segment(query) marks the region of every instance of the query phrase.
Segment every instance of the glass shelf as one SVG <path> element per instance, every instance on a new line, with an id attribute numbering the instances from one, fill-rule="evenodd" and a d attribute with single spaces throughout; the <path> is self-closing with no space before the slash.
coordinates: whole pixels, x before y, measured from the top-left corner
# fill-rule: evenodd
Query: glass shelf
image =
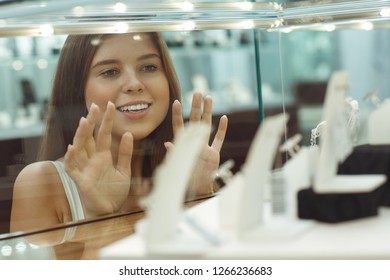
<path id="1" fill-rule="evenodd" d="M 264 29 L 274 31 L 296 29 L 309 29 L 331 31 L 337 28 L 362 29 L 383 28 L 389 28 L 390 6 L 390 0 L 356 1 L 299 1 L 279 4 L 275 2 L 251 2 L 247 1 L 235 2 L 198 2 L 184 1 L 163 3 L 135 1 L 99 1 L 85 0 L 83 1 L 64 1 L 60 3 L 56 1 L 24 1 L 20 3 L 2 5 L 0 12 L 0 37 L 19 36 L 43 36 L 61 34 L 141 32 L 158 31 L 178 31 L 224 29 Z"/>
<path id="2" fill-rule="evenodd" d="M 174 3 L 135 3 L 131 1 L 114 2 L 102 4 L 95 1 L 68 1 L 60 4 L 49 1 L 43 4 L 39 3 L 17 4 L 6 6 L 0 11 L 0 36 L 40 36 L 60 34 L 145 32 L 156 31 L 184 31 L 214 29 L 239 29 L 272 28 L 280 23 L 275 13 L 282 7 L 276 3 L 228 2 L 193 3 L 186 1 Z"/>
<path id="3" fill-rule="evenodd" d="M 386 0 L 378 0 L 370 1 L 363 0 L 359 1 L 300 1 L 285 4 L 283 8 L 282 23 L 279 27 L 283 28 L 300 29 L 310 29 L 328 31 L 332 31 L 336 28 L 347 29 L 358 29 L 369 30 L 373 28 L 377 28 L 390 27 L 390 1 Z"/>

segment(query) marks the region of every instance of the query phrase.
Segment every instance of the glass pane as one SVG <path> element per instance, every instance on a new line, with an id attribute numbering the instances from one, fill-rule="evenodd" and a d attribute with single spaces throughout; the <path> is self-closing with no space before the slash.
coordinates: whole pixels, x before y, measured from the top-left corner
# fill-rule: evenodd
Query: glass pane
<path id="1" fill-rule="evenodd" d="M 173 1 L 132 1 L 120 4 L 115 1 L 64 1 L 60 2 L 52 0 L 41 6 L 40 1 L 26 1 L 2 5 L 0 11 L 0 110 L 1 165 L 0 172 L 4 200 L 9 209 L 13 183 L 21 168 L 35 160 L 41 136 L 44 132 L 47 107 L 60 50 L 68 34 L 124 33 L 157 31 L 162 33 L 167 43 L 181 86 L 185 117 L 189 116 L 191 93 L 197 89 L 214 98 L 214 115 L 213 123 L 216 128 L 220 116 L 226 114 L 229 118 L 229 127 L 221 155 L 222 163 L 232 158 L 236 161 L 234 172 L 240 168 L 261 119 L 281 112 L 288 112 L 290 116 L 286 138 L 302 132 L 304 145 L 311 145 L 311 129 L 318 125 L 321 117 L 323 97 L 328 79 L 333 71 L 343 69 L 350 73 L 350 96 L 359 103 L 359 118 L 360 126 L 355 145 L 363 144 L 367 138 L 367 117 L 378 105 L 369 102 L 377 92 L 377 102 L 385 100 L 387 96 L 389 70 L 387 49 L 390 1 L 283 1 L 273 2 L 195 1 L 191 2 Z M 274 166 L 279 168 L 287 158 L 285 154 L 280 154 Z"/>
<path id="2" fill-rule="evenodd" d="M 213 98 L 213 127 L 212 138 L 215 134 L 221 115 L 227 115 L 229 119 L 229 126 L 221 152 L 221 164 L 229 160 L 234 160 L 233 172 L 239 170 L 244 161 L 252 139 L 260 123 L 258 104 L 256 61 L 253 30 L 243 29 L 220 29 L 218 30 L 176 31 L 171 32 L 165 31 L 162 35 L 169 49 L 169 53 L 178 76 L 181 88 L 183 109 L 185 120 L 189 118 L 192 96 L 195 91 L 200 91 L 204 96 L 209 95 Z M 3 101 L 0 105 L 0 145 L 2 154 L 0 170 L 1 184 L 1 204 L 8 210 L 2 212 L 2 232 L 7 232 L 7 220 L 10 214 L 10 202 L 12 198 L 13 185 L 20 171 L 29 164 L 36 162 L 41 140 L 45 130 L 48 113 L 48 108 L 58 60 L 67 35 L 57 35 L 45 37 L 21 36 L 0 38 L 1 55 L 0 60 L 0 97 Z M 57 145 L 61 143 L 59 138 Z M 30 228 L 35 230 L 40 228 Z"/>
<path id="3" fill-rule="evenodd" d="M 348 72 L 350 84 L 348 95 L 359 103 L 360 131 L 355 144 L 367 143 L 367 116 L 375 106 L 367 98 L 368 94 L 375 92 L 380 100 L 388 99 L 388 84 L 387 80 L 389 55 L 386 51 L 389 34 L 389 30 L 374 29 L 370 31 L 358 30 L 336 30 L 332 32 L 310 31 L 300 31 L 274 35 L 280 39 L 282 59 L 281 64 L 283 68 L 283 80 L 279 87 L 283 87 L 287 100 L 292 100 L 299 108 L 299 126 L 304 134 L 305 144 L 310 144 L 310 132 L 321 120 L 321 108 L 328 80 L 333 71 L 344 70 Z"/>

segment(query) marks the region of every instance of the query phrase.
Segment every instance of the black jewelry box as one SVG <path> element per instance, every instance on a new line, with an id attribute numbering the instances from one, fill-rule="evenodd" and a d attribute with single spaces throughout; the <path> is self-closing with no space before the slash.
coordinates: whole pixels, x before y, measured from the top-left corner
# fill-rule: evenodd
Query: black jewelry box
<path id="1" fill-rule="evenodd" d="M 373 191 L 366 193 L 331 193 L 323 194 L 315 193 L 312 187 L 299 191 L 297 196 L 298 202 L 298 217 L 302 219 L 313 219 L 324 222 L 334 223 L 356 219 L 377 215 L 379 206 L 390 206 L 390 145 L 366 145 L 356 146 L 353 151 L 338 168 L 338 175 L 384 174 L 388 177 L 385 183 Z"/>
<path id="2" fill-rule="evenodd" d="M 301 219 L 312 219 L 328 223 L 335 223 L 362 218 L 366 217 L 375 216 L 378 214 L 379 201 L 383 193 L 383 188 L 381 187 L 371 192 L 365 193 L 335 193 L 319 194 L 314 192 L 313 188 L 304 189 L 298 192 L 298 217 Z"/>
<path id="3" fill-rule="evenodd" d="M 390 180 L 389 182 L 390 174 L 390 145 L 370 145 L 366 144 L 364 145 L 360 145 L 355 147 L 353 151 L 339 166 L 338 170 L 338 174 L 350 175 L 363 174 L 382 174 L 387 176 L 387 180 L 385 182 L 381 187 L 383 188 L 379 202 L 381 206 L 390 206 Z"/>

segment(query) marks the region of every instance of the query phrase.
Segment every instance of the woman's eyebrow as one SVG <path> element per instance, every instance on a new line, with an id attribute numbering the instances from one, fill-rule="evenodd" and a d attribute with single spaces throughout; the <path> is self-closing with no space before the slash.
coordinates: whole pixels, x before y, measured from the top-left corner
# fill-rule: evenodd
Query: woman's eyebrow
<path id="1" fill-rule="evenodd" d="M 105 59 L 107 60 L 103 60 L 99 61 L 92 66 L 91 69 L 93 69 L 100 66 L 103 66 L 112 64 L 116 64 L 120 63 L 120 61 L 116 59 Z M 159 57 L 161 56 L 156 53 L 150 53 L 142 55 L 137 58 L 137 61 L 146 60 L 146 59 L 155 58 L 162 59 Z"/>
<path id="2" fill-rule="evenodd" d="M 150 53 L 142 55 L 137 58 L 138 61 L 147 59 L 152 58 L 156 58 L 161 59 L 160 55 L 156 53 Z"/>
<path id="3" fill-rule="evenodd" d="M 108 60 L 103 60 L 99 61 L 92 66 L 91 69 L 101 66 L 113 64 L 119 63 L 119 61 L 115 59 L 106 59 Z"/>

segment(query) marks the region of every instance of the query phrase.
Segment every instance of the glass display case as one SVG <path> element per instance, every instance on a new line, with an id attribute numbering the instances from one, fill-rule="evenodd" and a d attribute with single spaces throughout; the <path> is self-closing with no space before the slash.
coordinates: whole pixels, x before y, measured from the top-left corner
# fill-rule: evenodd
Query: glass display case
<path id="1" fill-rule="evenodd" d="M 284 140 L 300 132 L 303 136 L 302 145 L 310 145 L 311 132 L 321 121 L 323 101 L 329 76 L 336 70 L 346 70 L 350 75 L 349 96 L 359 103 L 359 130 L 355 144 L 365 143 L 367 138 L 367 117 L 376 107 L 373 96 L 382 101 L 388 97 L 388 78 L 390 67 L 388 49 L 390 1 L 310 1 L 280 2 L 222 1 L 217 2 L 197 1 L 104 1 L 20 1 L 0 3 L 0 116 L 0 184 L 1 232 L 7 232 L 12 195 L 13 182 L 21 168 L 35 160 L 41 137 L 44 132 L 48 101 L 59 54 L 68 34 L 122 33 L 133 32 L 161 32 L 168 46 L 180 81 L 184 108 L 184 116 L 188 117 L 192 92 L 197 90 L 214 98 L 214 124 L 221 115 L 227 115 L 229 119 L 229 128 L 221 153 L 221 163 L 234 158 L 235 164 L 233 171 L 239 170 L 245 160 L 250 144 L 261 121 L 268 116 L 283 112 L 288 113 L 290 117 L 285 133 Z M 280 167 L 288 158 L 287 154 L 280 153 L 275 160 L 275 168 Z"/>
<path id="2" fill-rule="evenodd" d="M 356 136 L 355 144 L 367 143 L 367 118 L 376 106 L 369 97 L 373 95 L 384 101 L 389 96 L 386 76 L 388 75 L 388 56 L 387 49 L 389 17 L 389 2 L 385 1 L 296 1 L 283 4 L 283 24 L 276 28 L 262 32 L 273 38 L 274 46 L 278 46 L 277 54 L 274 54 L 273 60 L 278 62 L 279 73 L 281 78 L 275 82 L 286 100 L 292 100 L 297 109 L 297 122 L 298 130 L 304 135 L 303 144 L 310 145 L 311 130 L 321 122 L 323 100 L 328 80 L 333 72 L 339 70 L 346 70 L 349 74 L 349 86 L 348 95 L 359 103 L 359 135 Z M 270 63 L 261 63 L 263 82 Z"/>

